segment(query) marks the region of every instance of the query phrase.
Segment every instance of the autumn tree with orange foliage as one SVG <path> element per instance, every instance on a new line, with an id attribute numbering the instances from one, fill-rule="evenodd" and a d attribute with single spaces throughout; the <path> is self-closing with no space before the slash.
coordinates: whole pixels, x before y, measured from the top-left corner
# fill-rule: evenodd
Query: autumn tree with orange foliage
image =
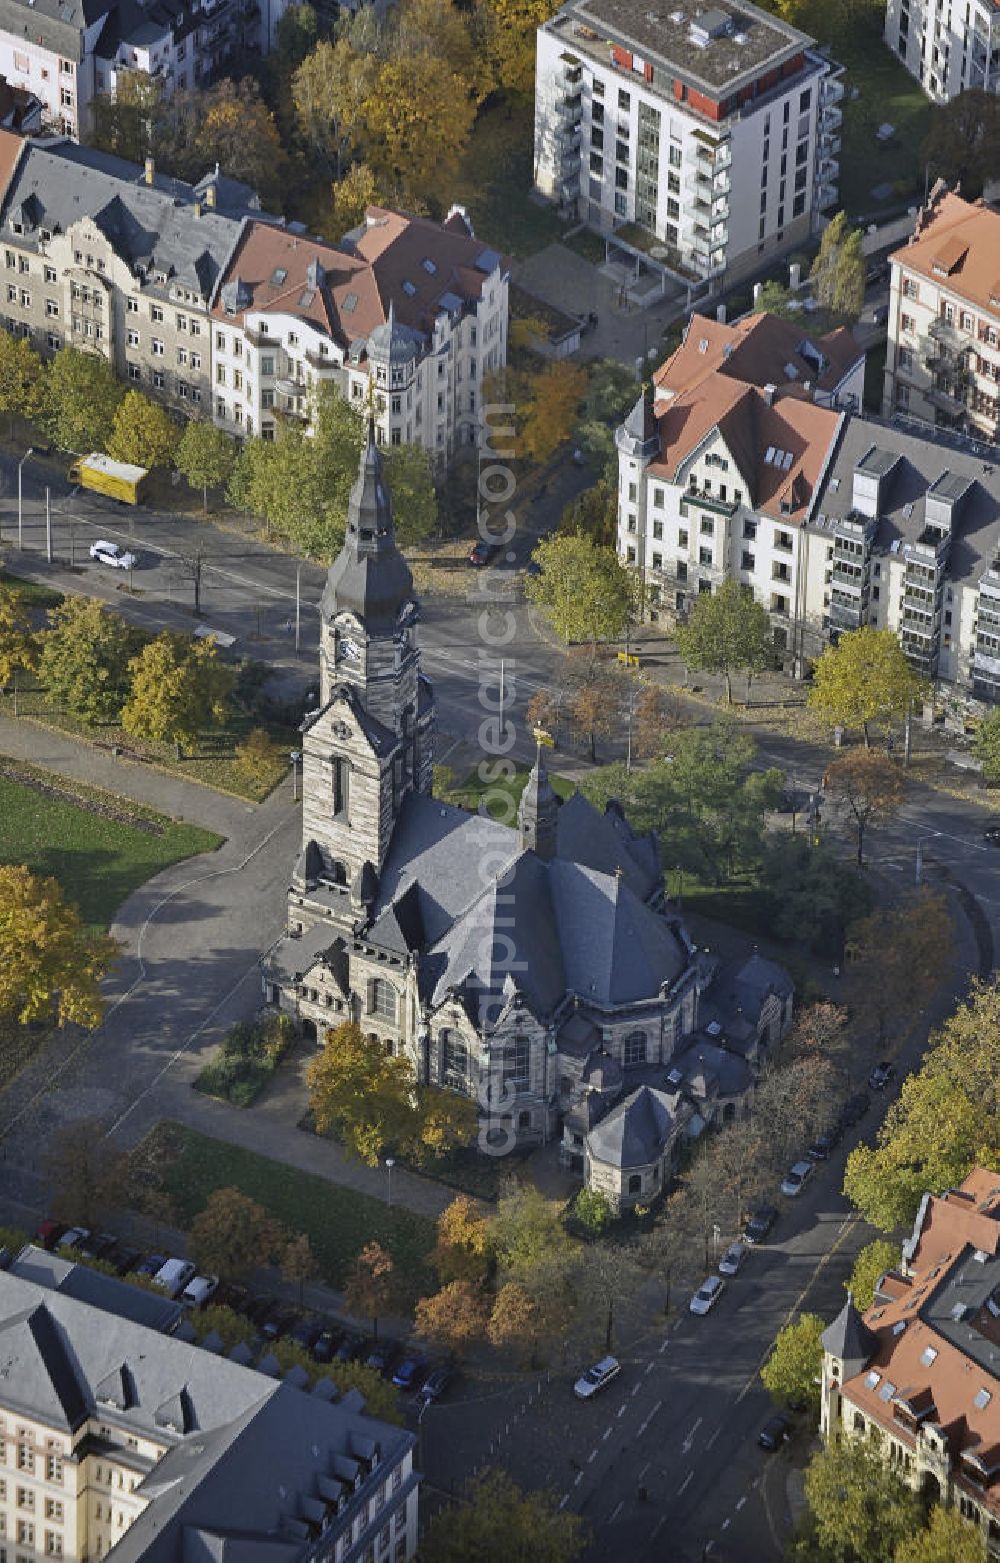
<path id="1" fill-rule="evenodd" d="M 471 1344 L 484 1336 L 489 1312 L 489 1303 L 481 1288 L 467 1280 L 456 1280 L 443 1287 L 438 1293 L 418 1300 L 414 1312 L 415 1334 L 433 1344 L 458 1354 L 468 1349 Z"/>

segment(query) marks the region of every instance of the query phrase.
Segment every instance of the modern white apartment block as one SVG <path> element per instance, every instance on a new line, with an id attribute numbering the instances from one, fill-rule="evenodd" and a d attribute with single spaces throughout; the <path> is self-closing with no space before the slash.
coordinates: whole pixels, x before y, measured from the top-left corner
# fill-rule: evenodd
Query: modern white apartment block
<path id="1" fill-rule="evenodd" d="M 748 3 L 701 6 L 697 0 L 675 0 L 655 13 L 644 0 L 571 0 L 537 31 L 534 173 L 537 189 L 564 210 L 608 235 L 634 224 L 648 236 L 640 247 L 698 279 L 735 275 L 760 265 L 764 258 L 802 243 L 838 196 L 842 85 L 830 61 L 817 52 L 810 37 Z"/>
<path id="2" fill-rule="evenodd" d="M 121 72 L 137 72 L 161 79 L 166 95 L 178 89 L 203 86 L 222 72 L 244 47 L 267 53 L 285 0 L 0 0 L 0 74 L 15 87 L 31 91 L 44 105 L 47 126 L 73 137 L 85 137 L 92 126 L 94 96 L 114 95 Z"/>
<path id="3" fill-rule="evenodd" d="M 887 0 L 884 36 L 888 46 L 896 52 L 910 74 L 918 80 L 930 99 L 943 104 L 970 87 L 995 92 L 1000 89 L 1000 9 L 989 0 Z"/>
<path id="4" fill-rule="evenodd" d="M 416 1550 L 419 1477 L 413 1468 L 414 1434 L 366 1415 L 361 1395 L 321 1381 L 310 1393 L 308 1375 L 296 1373 L 282 1382 L 219 1354 L 86 1303 L 58 1289 L 7 1273 L 0 1275 L 0 1325 L 4 1370 L 0 1380 L 0 1550 L 15 1563 L 45 1558 L 84 1563 L 107 1557 L 118 1563 L 178 1563 L 191 1557 L 279 1556 L 288 1563 L 406 1563 Z M 15 1270 L 32 1270 L 30 1247 L 15 1261 Z"/>
<path id="5" fill-rule="evenodd" d="M 809 340 L 796 325 L 761 316 L 728 328 L 694 315 L 682 346 L 655 376 L 654 398 L 642 398 L 618 433 L 619 467 L 618 553 L 641 571 L 656 616 L 684 616 L 696 594 L 713 591 L 727 577 L 746 584 L 771 615 L 776 648 L 796 674 L 840 633 L 868 625 L 895 630 L 913 667 L 944 690 L 978 702 L 1000 699 L 1000 469 L 971 449 L 954 448 L 860 415 L 863 361 L 847 331 Z"/>
<path id="6" fill-rule="evenodd" d="M 228 266 L 213 313 L 214 418 L 235 434 L 255 432 L 273 438 L 276 414 L 311 420 L 316 386 L 329 381 L 361 411 L 372 397 L 379 443 L 420 445 L 444 465 L 459 447 L 475 445 L 482 405 L 482 378 L 506 363 L 509 262 L 475 237 L 464 211 L 456 210 L 442 224 L 371 206 L 362 225 L 344 237 L 339 248 L 264 223 L 250 223 Z"/>
<path id="7" fill-rule="evenodd" d="M 990 443 L 1000 441 L 1000 214 L 978 202 L 971 204 L 941 184 L 937 185 L 919 215 L 912 239 L 891 257 L 890 311 L 882 412 L 887 416 L 898 413 Z"/>

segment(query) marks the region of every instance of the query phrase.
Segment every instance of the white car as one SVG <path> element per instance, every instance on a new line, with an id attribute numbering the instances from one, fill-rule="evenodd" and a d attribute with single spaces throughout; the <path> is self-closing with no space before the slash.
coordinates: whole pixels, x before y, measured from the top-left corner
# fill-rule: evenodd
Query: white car
<path id="1" fill-rule="evenodd" d="M 746 1256 L 747 1248 L 743 1242 L 733 1242 L 720 1259 L 718 1266 L 719 1274 L 726 1277 L 733 1277 L 737 1275 Z"/>
<path id="2" fill-rule="evenodd" d="M 90 1230 L 82 1227 L 70 1227 L 62 1236 L 56 1245 L 57 1251 L 70 1248 L 76 1249 L 90 1237 Z"/>
<path id="3" fill-rule="evenodd" d="M 803 1160 L 794 1164 L 785 1177 L 780 1186 L 781 1193 L 787 1197 L 795 1197 L 799 1195 L 813 1173 L 815 1169 L 814 1162 Z"/>
<path id="4" fill-rule="evenodd" d="M 209 1275 L 196 1275 L 186 1286 L 180 1296 L 180 1301 L 183 1306 L 194 1308 L 201 1307 L 208 1303 L 220 1285 L 218 1277 Z"/>
<path id="5" fill-rule="evenodd" d="M 606 1386 L 620 1371 L 620 1362 L 612 1356 L 608 1356 L 598 1362 L 576 1381 L 573 1393 L 582 1400 L 591 1398 Z"/>
<path id="6" fill-rule="evenodd" d="M 152 1279 L 152 1284 L 164 1291 L 173 1299 L 177 1299 L 187 1286 L 197 1275 L 196 1267 L 193 1263 L 176 1258 L 171 1258 L 166 1261 Z"/>
<path id="7" fill-rule="evenodd" d="M 97 540 L 91 546 L 89 551 L 91 559 L 98 563 L 114 568 L 131 569 L 138 563 L 137 556 L 129 551 L 121 549 L 117 544 L 106 540 Z"/>
<path id="8" fill-rule="evenodd" d="M 717 1274 L 707 1278 L 692 1298 L 689 1305 L 690 1311 L 697 1315 L 705 1315 L 714 1307 L 725 1288 L 725 1283 Z"/>

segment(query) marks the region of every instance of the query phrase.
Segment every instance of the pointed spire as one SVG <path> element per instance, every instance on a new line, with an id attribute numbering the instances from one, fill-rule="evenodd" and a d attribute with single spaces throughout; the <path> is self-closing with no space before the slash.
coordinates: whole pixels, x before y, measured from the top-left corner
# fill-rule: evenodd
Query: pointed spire
<path id="1" fill-rule="evenodd" d="M 521 797 L 517 814 L 522 846 L 533 851 L 545 861 L 555 857 L 557 842 L 557 821 L 558 799 L 551 785 L 544 760 L 542 739 L 536 736 L 536 759 Z"/>
<path id="2" fill-rule="evenodd" d="M 349 496 L 344 546 L 329 571 L 320 609 L 327 620 L 344 611 L 351 611 L 369 628 L 383 629 L 394 624 L 400 610 L 412 593 L 412 576 L 396 544 L 390 495 L 385 482 L 382 455 L 378 444 L 374 416 L 370 409 L 364 447 L 360 455 L 358 475 Z"/>

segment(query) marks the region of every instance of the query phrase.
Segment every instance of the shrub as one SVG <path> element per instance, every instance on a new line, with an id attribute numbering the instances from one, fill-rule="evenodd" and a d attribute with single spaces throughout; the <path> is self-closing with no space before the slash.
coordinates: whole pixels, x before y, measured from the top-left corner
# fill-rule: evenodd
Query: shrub
<path id="1" fill-rule="evenodd" d="M 286 1054 L 294 1038 L 294 1026 L 289 1016 L 276 1012 L 269 1012 L 250 1022 L 237 1022 L 228 1031 L 210 1061 L 202 1070 L 195 1083 L 199 1090 L 239 1106 L 251 1105 Z"/>

